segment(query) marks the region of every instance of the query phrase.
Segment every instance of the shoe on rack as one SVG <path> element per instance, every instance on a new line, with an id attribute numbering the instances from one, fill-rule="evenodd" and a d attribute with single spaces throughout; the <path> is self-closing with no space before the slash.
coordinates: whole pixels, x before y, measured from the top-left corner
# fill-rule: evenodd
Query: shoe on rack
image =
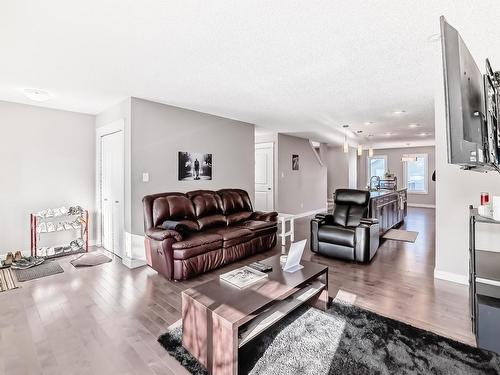
<path id="1" fill-rule="evenodd" d="M 53 210 L 54 217 L 58 217 L 62 215 L 62 214 L 59 208 L 57 208 Z"/>
<path id="2" fill-rule="evenodd" d="M 48 247 L 42 247 L 38 249 L 37 250 L 37 254 L 42 257 L 47 256 Z"/>
<path id="3" fill-rule="evenodd" d="M 55 232 L 56 228 L 55 230 L 55 226 L 53 222 L 48 222 L 47 225 L 47 232 Z"/>
<path id="4" fill-rule="evenodd" d="M 14 261 L 16 262 L 22 260 L 20 259 L 24 259 L 23 258 L 21 251 L 16 251 L 14 255 Z"/>
<path id="5" fill-rule="evenodd" d="M 81 229 L 81 224 L 77 221 L 79 220 L 75 220 L 75 221 L 71 223 L 71 224 L 74 230 L 75 229 Z"/>
<path id="6" fill-rule="evenodd" d="M 45 218 L 46 217 L 53 217 L 54 215 L 54 213 L 52 209 L 48 209 L 46 212 Z"/>
<path id="7" fill-rule="evenodd" d="M 56 231 L 60 232 L 58 231 L 64 231 L 65 227 L 64 229 L 63 223 L 60 222 L 57 224 Z"/>
<path id="8" fill-rule="evenodd" d="M 72 223 L 66 222 L 64 224 L 64 229 L 66 230 L 70 230 L 74 229 L 72 225 L 70 224 Z"/>
<path id="9" fill-rule="evenodd" d="M 51 256 L 55 255 L 55 251 L 54 247 L 48 247 L 46 252 L 47 256 Z"/>
<path id="10" fill-rule="evenodd" d="M 63 216 L 68 214 L 68 209 L 64 206 L 63 206 L 59 208 L 60 211 Z"/>
<path id="11" fill-rule="evenodd" d="M 45 222 L 42 222 L 38 224 L 36 229 L 37 233 L 46 233 L 47 231 L 47 227 Z"/>

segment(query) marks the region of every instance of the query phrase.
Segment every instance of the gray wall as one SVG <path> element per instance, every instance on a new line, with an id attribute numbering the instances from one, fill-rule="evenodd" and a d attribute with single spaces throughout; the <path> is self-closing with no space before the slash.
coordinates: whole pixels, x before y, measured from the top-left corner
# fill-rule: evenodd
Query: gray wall
<path id="1" fill-rule="evenodd" d="M 132 217 L 131 230 L 133 234 L 143 234 L 143 218 L 142 197 L 147 194 L 171 191 L 178 191 L 182 192 L 199 189 L 241 188 L 247 190 L 253 202 L 255 189 L 254 170 L 254 125 L 211 115 L 139 99 L 132 97 L 131 122 L 131 211 Z M 213 153 L 213 179 L 209 181 L 178 181 L 178 151 Z M 150 182 L 146 183 L 142 182 L 142 172 L 149 172 Z"/>
<path id="2" fill-rule="evenodd" d="M 310 140 L 282 134 L 278 134 L 277 157 L 277 204 L 275 208 L 279 212 L 296 214 L 326 208 L 327 178 L 327 170 L 326 166 L 321 166 L 316 157 L 309 142 Z M 291 163 L 292 154 L 298 154 L 300 167 L 299 171 L 293 171 Z M 322 145 L 322 155 L 326 154 Z"/>
<path id="3" fill-rule="evenodd" d="M 356 188 L 358 178 L 357 177 L 357 162 L 356 149 L 351 147 L 349 149 L 349 153 L 344 153 L 342 146 L 331 146 L 327 148 L 326 161 L 328 172 L 328 184 L 327 188 L 328 198 L 332 198 L 336 189 L 343 188 Z"/>
<path id="4" fill-rule="evenodd" d="M 468 266 L 469 262 L 468 247 L 468 241 L 469 205 L 479 206 L 481 192 L 489 192 L 490 196 L 500 196 L 500 175 L 494 172 L 482 173 L 461 170 L 457 165 L 447 164 L 446 120 L 443 75 L 441 54 L 435 54 L 440 61 L 436 61 L 435 80 L 436 84 L 435 93 L 435 128 L 437 176 L 436 187 L 436 250 L 435 277 L 468 284 Z M 477 227 L 477 248 L 492 251 L 499 251 L 500 233 L 497 225 L 482 224 Z"/>
<path id="5" fill-rule="evenodd" d="M 0 139 L 0 159 L 2 163 L 2 173 L 4 177 L 1 182 L 0 207 L 0 254 L 15 250 L 21 250 L 28 255 L 30 248 L 30 228 L 29 214 L 43 209 L 78 204 L 90 210 L 92 226 L 95 209 L 95 143 L 94 116 L 0 101 L 0 116 L 2 128 L 2 135 Z M 94 231 L 91 225 L 90 240 L 94 240 Z M 45 236 L 58 236 L 58 234 L 49 234 Z"/>
<path id="6" fill-rule="evenodd" d="M 415 154 L 424 153 L 428 154 L 428 181 L 428 194 L 408 194 L 408 202 L 411 204 L 416 204 L 435 205 L 436 201 L 436 192 L 435 194 L 436 183 L 431 180 L 432 173 L 435 169 L 435 147 L 411 147 L 407 148 L 384 149 L 374 150 L 374 155 L 387 155 L 387 166 L 390 171 L 395 174 L 398 180 L 398 186 L 403 187 L 404 185 L 403 164 L 401 160 L 404 154 Z M 367 162 L 368 158 L 366 150 L 364 151 L 363 156 L 358 159 L 358 188 L 365 189 L 367 185 Z"/>

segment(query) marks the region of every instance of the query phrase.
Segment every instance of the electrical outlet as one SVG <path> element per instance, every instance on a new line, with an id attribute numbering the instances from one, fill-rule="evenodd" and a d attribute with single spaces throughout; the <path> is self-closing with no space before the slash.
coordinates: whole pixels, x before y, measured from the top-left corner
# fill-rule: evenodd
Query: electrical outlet
<path id="1" fill-rule="evenodd" d="M 149 182 L 149 173 L 145 172 L 147 173 L 143 173 L 142 176 L 142 181 L 145 182 Z"/>

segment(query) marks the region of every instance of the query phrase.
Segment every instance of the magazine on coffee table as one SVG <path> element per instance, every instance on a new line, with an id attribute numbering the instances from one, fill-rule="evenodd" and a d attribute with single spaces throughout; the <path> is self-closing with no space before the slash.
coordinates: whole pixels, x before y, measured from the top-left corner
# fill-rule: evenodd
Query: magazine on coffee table
<path id="1" fill-rule="evenodd" d="M 268 274 L 259 271 L 247 266 L 245 266 L 234 270 L 220 275 L 220 279 L 233 285 L 239 288 L 244 288 L 260 281 L 268 277 Z"/>

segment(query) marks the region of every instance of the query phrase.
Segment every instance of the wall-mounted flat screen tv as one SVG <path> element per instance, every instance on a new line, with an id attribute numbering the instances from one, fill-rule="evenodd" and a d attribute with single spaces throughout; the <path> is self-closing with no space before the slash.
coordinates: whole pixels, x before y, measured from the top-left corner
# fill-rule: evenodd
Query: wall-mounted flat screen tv
<path id="1" fill-rule="evenodd" d="M 496 81 L 493 83 L 486 78 L 490 75 L 483 76 L 480 71 L 467 47 L 458 32 L 441 17 L 441 35 L 446 108 L 448 155 L 448 163 L 459 165 L 465 169 L 487 172 L 491 170 L 498 170 L 498 140 L 497 127 L 488 114 L 488 108 L 494 108 L 497 112 L 497 106 L 492 104 L 491 99 L 497 100 L 496 89 Z M 495 91 L 495 95 L 487 95 L 486 90 Z M 484 86 L 486 82 L 492 83 L 488 87 Z"/>

